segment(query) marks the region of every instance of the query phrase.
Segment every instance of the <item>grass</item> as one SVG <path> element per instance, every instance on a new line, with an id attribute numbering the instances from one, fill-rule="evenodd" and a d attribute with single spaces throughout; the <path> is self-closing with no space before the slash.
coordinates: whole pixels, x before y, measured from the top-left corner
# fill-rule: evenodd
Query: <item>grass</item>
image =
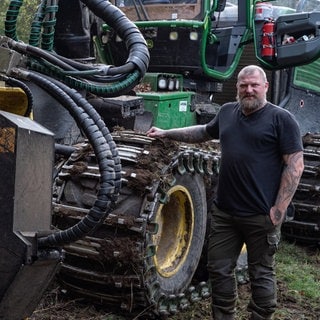
<path id="1" fill-rule="evenodd" d="M 320 320 L 320 276 L 319 272 L 320 262 L 320 251 L 316 248 L 311 249 L 305 246 L 301 246 L 283 241 L 276 256 L 277 264 L 278 294 L 279 306 L 275 315 L 275 319 L 294 320 Z"/>
<path id="2" fill-rule="evenodd" d="M 320 263 L 320 251 L 315 249 L 311 251 L 308 248 L 299 246 L 292 243 L 282 242 L 276 257 L 277 265 L 277 278 L 285 282 L 289 292 L 290 292 L 298 298 L 304 299 L 307 298 L 312 302 L 319 304 L 320 294 L 320 275 L 319 271 Z"/>

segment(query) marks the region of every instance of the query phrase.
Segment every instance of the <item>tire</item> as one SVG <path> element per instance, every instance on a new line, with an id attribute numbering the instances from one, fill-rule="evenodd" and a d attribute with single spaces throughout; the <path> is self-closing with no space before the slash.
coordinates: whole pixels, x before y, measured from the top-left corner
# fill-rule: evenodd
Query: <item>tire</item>
<path id="1" fill-rule="evenodd" d="M 205 239 L 206 232 L 207 212 L 205 189 L 204 183 L 202 177 L 198 174 L 193 174 L 187 173 L 182 176 L 178 174 L 175 175 L 176 181 L 174 185 L 167 191 L 168 201 L 164 204 L 160 205 L 155 217 L 155 222 L 159 225 L 159 229 L 156 235 L 152 236 L 152 241 L 156 248 L 156 253 L 154 257 L 154 262 L 157 272 L 157 278 L 161 290 L 166 294 L 174 294 L 185 291 L 189 285 L 197 268 L 200 258 Z"/>

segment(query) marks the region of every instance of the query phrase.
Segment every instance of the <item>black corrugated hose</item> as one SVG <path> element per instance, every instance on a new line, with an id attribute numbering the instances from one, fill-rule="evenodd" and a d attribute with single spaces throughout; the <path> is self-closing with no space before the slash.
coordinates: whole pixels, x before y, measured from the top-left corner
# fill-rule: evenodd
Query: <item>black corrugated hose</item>
<path id="1" fill-rule="evenodd" d="M 127 63 L 132 63 L 138 67 L 138 68 L 143 76 L 146 72 L 148 67 L 150 57 L 146 42 L 136 25 L 128 19 L 122 11 L 108 1 L 104 0 L 81 0 L 96 16 L 107 22 L 108 25 L 113 28 L 124 41 L 129 52 Z M 128 72 L 127 65 L 116 67 L 110 68 L 109 74 L 116 74 Z M 124 70 L 120 69 L 124 67 Z"/>
<path id="2" fill-rule="evenodd" d="M 17 75 L 36 84 L 62 104 L 70 113 L 73 116 L 79 127 L 81 127 L 93 148 L 96 157 L 100 172 L 100 186 L 95 203 L 86 216 L 75 225 L 65 230 L 54 233 L 38 239 L 38 243 L 39 247 L 61 245 L 75 241 L 83 237 L 95 228 L 106 216 L 112 208 L 117 196 L 115 192 L 120 186 L 114 184 L 120 179 L 116 177 L 121 169 L 120 163 L 115 153 L 113 141 L 110 133 L 106 133 L 107 128 L 100 130 L 103 123 L 100 117 L 89 103 L 83 108 L 84 104 L 76 93 L 72 93 L 68 90 L 70 94 L 61 89 L 64 84 L 58 85 L 56 80 L 53 82 L 34 72 L 25 71 L 19 70 Z M 89 110 L 89 114 L 85 109 Z"/>
<path id="3" fill-rule="evenodd" d="M 18 87 L 22 89 L 26 95 L 27 96 L 28 104 L 26 111 L 24 115 L 25 117 L 29 117 L 31 113 L 33 106 L 33 96 L 31 91 L 28 86 L 24 83 L 23 82 L 11 77 L 2 77 L 7 85 L 15 87 Z"/>

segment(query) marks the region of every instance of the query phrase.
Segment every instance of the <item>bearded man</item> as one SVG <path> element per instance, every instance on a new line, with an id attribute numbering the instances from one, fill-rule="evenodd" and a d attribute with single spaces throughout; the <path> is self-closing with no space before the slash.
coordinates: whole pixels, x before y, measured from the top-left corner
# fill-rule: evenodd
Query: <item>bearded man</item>
<path id="1" fill-rule="evenodd" d="M 217 194 L 211 212 L 211 221 L 208 252 L 208 268 L 212 299 L 212 315 L 215 320 L 234 320 L 237 297 L 237 287 L 234 270 L 242 247 L 246 243 L 248 258 L 248 269 L 251 287 L 251 298 L 248 307 L 252 320 L 273 319 L 277 304 L 277 293 L 274 256 L 280 241 L 280 227 L 286 216 L 286 211 L 293 197 L 304 169 L 302 140 L 299 127 L 293 115 L 286 110 L 268 102 L 266 97 L 269 86 L 264 70 L 258 66 L 252 65 L 244 67 L 239 73 L 237 81 L 237 101 L 224 104 L 214 119 L 207 124 L 174 129 L 164 130 L 154 127 L 146 133 L 151 137 L 164 137 L 187 143 L 195 143 L 216 139 L 220 139 L 221 153 Z"/>

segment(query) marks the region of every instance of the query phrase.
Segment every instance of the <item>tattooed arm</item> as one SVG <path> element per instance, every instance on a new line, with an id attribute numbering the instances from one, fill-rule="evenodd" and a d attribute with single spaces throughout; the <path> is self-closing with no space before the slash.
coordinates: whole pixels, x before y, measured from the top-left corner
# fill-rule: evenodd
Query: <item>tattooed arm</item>
<path id="1" fill-rule="evenodd" d="M 287 208 L 291 201 L 298 186 L 304 168 L 303 153 L 302 151 L 291 154 L 285 155 L 283 157 L 285 165 L 282 175 L 279 189 L 275 205 L 271 208 L 270 213 L 271 220 L 274 225 L 278 225 L 284 220 Z"/>
<path id="2" fill-rule="evenodd" d="M 212 137 L 207 133 L 206 129 L 206 125 L 197 125 L 193 126 L 188 126 L 190 127 L 171 129 L 165 130 L 155 127 L 153 127 L 146 132 L 149 137 L 160 138 L 167 138 L 178 141 L 189 143 L 198 143 L 203 142 L 208 140 L 212 140 Z"/>

